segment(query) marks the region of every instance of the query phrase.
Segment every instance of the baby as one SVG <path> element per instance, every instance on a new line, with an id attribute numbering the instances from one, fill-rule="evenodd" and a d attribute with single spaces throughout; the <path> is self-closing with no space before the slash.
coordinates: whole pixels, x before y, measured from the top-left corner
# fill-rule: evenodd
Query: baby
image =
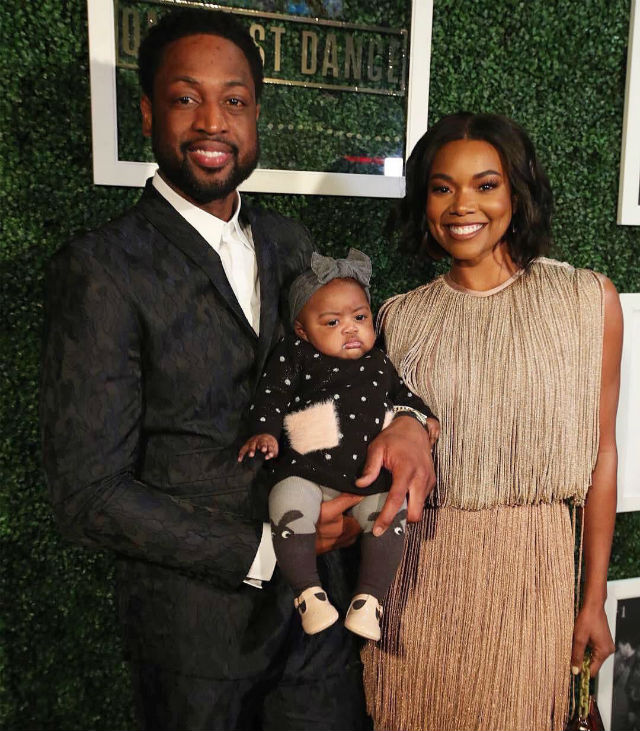
<path id="1" fill-rule="evenodd" d="M 406 500 L 389 529 L 379 537 L 372 535 L 373 524 L 385 502 L 392 479 L 384 468 L 375 482 L 367 488 L 357 488 L 353 482 L 362 472 L 369 443 L 399 411 L 413 415 L 429 428 L 432 441 L 437 437 L 437 424 L 422 401 L 406 388 L 385 354 L 374 346 L 375 338 L 369 292 L 371 264 L 367 256 L 352 248 L 346 259 L 337 260 L 313 253 L 310 269 L 299 276 L 291 286 L 289 300 L 295 335 L 282 340 L 275 348 L 259 384 L 251 413 L 255 434 L 240 449 L 239 460 L 262 451 L 266 459 L 278 457 L 272 470 L 269 509 L 275 553 L 282 573 L 293 589 L 305 633 L 317 634 L 338 620 L 338 613 L 321 586 L 316 564 L 315 529 L 322 502 L 345 492 L 365 496 L 350 512 L 363 529 L 358 585 L 346 616 L 345 627 L 357 634 L 377 641 L 380 637 L 381 603 L 392 581 L 402 555 L 406 517 Z"/>

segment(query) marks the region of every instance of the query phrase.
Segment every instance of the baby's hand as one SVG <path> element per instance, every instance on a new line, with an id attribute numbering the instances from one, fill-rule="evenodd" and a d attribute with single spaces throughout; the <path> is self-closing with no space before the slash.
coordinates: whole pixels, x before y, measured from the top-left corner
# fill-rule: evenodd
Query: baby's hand
<path id="1" fill-rule="evenodd" d="M 252 437 L 239 449 L 238 462 L 241 462 L 247 453 L 251 458 L 255 456 L 256 451 L 261 451 L 264 455 L 266 460 L 277 457 L 279 449 L 278 442 L 271 434 L 257 434 Z"/>
<path id="2" fill-rule="evenodd" d="M 426 426 L 428 433 L 431 449 L 435 444 L 438 439 L 440 434 L 440 425 L 439 420 L 433 417 L 427 418 Z"/>

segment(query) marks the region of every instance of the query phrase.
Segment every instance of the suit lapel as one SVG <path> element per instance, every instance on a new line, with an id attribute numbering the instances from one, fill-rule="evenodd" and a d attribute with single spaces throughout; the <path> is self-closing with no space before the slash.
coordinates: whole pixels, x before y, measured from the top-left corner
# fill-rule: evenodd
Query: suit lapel
<path id="1" fill-rule="evenodd" d="M 260 211 L 245 205 L 244 199 L 241 214 L 245 214 L 251 226 L 252 235 L 256 253 L 260 285 L 260 321 L 258 359 L 258 363 L 260 371 L 273 344 L 273 340 L 279 323 L 280 280 L 276 245 L 261 221 Z"/>
<path id="2" fill-rule="evenodd" d="M 192 261 L 204 271 L 229 308 L 237 318 L 245 331 L 255 339 L 256 334 L 243 312 L 227 279 L 219 256 L 208 243 L 153 187 L 149 179 L 139 203 L 139 205 L 144 215 L 157 229 Z M 262 276 L 260 280 L 262 292 Z M 262 312 L 261 314 L 261 330 L 262 328 Z"/>

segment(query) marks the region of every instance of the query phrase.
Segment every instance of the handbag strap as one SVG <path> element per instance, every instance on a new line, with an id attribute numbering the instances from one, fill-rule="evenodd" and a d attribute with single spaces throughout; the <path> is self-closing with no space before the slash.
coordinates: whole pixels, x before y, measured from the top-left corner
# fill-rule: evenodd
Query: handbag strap
<path id="1" fill-rule="evenodd" d="M 590 694 L 590 673 L 591 655 L 589 651 L 586 651 L 583 659 L 580 677 L 578 699 L 578 715 L 580 719 L 585 719 L 589 716 Z"/>
<path id="2" fill-rule="evenodd" d="M 571 675 L 570 690 L 570 716 L 578 721 L 578 725 L 574 728 L 587 729 L 591 728 L 589 719 L 591 708 L 590 680 L 591 650 L 586 648 L 583 656 L 580 675 L 578 676 Z M 575 547 L 577 542 L 577 563 L 575 577 L 575 594 L 574 621 L 580 609 L 581 601 L 583 557 L 584 523 L 584 507 L 573 504 L 572 513 L 572 529 Z M 577 708 L 576 705 L 576 683 L 577 687 Z"/>
<path id="3" fill-rule="evenodd" d="M 578 541 L 577 552 L 577 566 L 575 567 L 574 604 L 574 623 L 580 608 L 581 600 L 582 578 L 583 542 L 584 536 L 584 516 L 583 507 L 573 503 L 571 513 L 572 532 L 574 545 L 574 551 Z M 570 693 L 570 716 L 573 716 L 576 709 L 575 699 L 577 677 L 571 674 L 569 693 Z M 590 655 L 586 650 L 583 660 L 583 669 L 580 678 L 580 684 L 579 688 L 580 698 L 582 697 L 582 681 L 585 659 L 590 665 Z M 587 668 L 587 697 L 586 702 L 588 706 L 588 685 L 589 671 Z"/>

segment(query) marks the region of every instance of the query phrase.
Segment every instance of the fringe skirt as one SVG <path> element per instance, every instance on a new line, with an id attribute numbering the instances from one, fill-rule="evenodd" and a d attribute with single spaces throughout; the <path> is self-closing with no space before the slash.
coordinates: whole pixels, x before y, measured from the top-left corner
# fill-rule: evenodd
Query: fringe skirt
<path id="1" fill-rule="evenodd" d="M 568 712 L 574 588 L 574 542 L 569 507 L 560 503 L 470 511 L 448 508 L 428 509 L 424 522 L 410 528 L 403 562 L 385 603 L 382 642 L 369 644 L 363 649 L 364 674 L 368 708 L 378 731 L 561 731 Z"/>

